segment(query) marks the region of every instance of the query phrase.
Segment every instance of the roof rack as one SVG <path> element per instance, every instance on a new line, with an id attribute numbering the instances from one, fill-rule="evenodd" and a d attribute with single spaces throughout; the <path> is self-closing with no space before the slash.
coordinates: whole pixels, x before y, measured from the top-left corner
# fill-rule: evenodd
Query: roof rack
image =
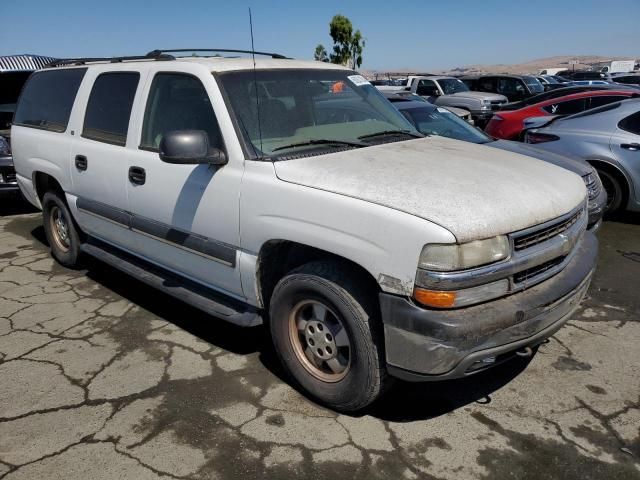
<path id="1" fill-rule="evenodd" d="M 168 53 L 203 52 L 231 53 L 241 53 L 259 55 L 265 56 L 269 56 L 274 59 L 289 59 L 289 57 L 276 53 L 263 52 L 257 51 L 248 50 L 226 49 L 158 49 L 152 51 L 147 54 L 147 56 L 156 56 Z"/>
<path id="2" fill-rule="evenodd" d="M 142 56 L 131 56 L 109 57 L 86 57 L 62 59 L 53 60 L 44 67 L 53 67 L 69 65 L 82 65 L 93 62 L 98 62 L 119 63 L 124 61 L 145 60 L 153 60 L 160 61 L 175 60 L 175 56 L 164 54 L 158 51 L 153 51 L 146 55 Z"/>

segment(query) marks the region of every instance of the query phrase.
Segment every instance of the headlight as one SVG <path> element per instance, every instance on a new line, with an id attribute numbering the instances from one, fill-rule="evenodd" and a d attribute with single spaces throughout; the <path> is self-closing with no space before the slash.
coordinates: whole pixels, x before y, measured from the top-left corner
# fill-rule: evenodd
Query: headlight
<path id="1" fill-rule="evenodd" d="M 10 155 L 11 153 L 10 147 L 8 142 L 4 137 L 0 136 L 0 155 Z"/>
<path id="2" fill-rule="evenodd" d="M 481 100 L 481 102 L 483 105 L 489 105 L 491 104 L 491 100 L 485 99 Z"/>
<path id="3" fill-rule="evenodd" d="M 496 262 L 504 259 L 508 257 L 510 252 L 510 245 L 507 236 L 497 236 L 492 238 L 461 244 L 430 244 L 423 247 L 419 260 L 419 268 L 437 271 L 451 271 L 462 270 Z"/>

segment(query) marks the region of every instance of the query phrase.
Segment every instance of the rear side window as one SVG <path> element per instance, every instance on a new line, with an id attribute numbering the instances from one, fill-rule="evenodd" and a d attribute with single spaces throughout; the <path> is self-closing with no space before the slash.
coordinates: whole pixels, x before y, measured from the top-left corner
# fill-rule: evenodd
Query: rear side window
<path id="1" fill-rule="evenodd" d="M 586 99 L 582 98 L 551 104 L 544 107 L 543 106 L 543 110 L 553 115 L 569 115 L 581 112 L 586 109 Z"/>
<path id="2" fill-rule="evenodd" d="M 86 110 L 82 135 L 85 138 L 121 146 L 125 146 L 130 116 L 135 95 L 139 81 L 139 72 L 114 72 L 102 74 L 97 77 L 92 88 Z"/>
<path id="3" fill-rule="evenodd" d="M 75 98 L 81 82 L 86 72 L 87 68 L 77 68 L 75 69 L 52 70 L 34 73 L 27 82 L 20 97 L 14 119 L 14 124 L 57 132 L 65 132 Z"/>
<path id="4" fill-rule="evenodd" d="M 631 115 L 625 118 L 619 122 L 618 127 L 621 129 L 634 134 L 640 135 L 640 112 Z"/>
<path id="5" fill-rule="evenodd" d="M 625 96 L 617 96 L 608 95 L 602 96 L 591 97 L 590 104 L 589 108 L 594 108 L 609 104 L 615 102 L 624 100 L 630 97 Z"/>

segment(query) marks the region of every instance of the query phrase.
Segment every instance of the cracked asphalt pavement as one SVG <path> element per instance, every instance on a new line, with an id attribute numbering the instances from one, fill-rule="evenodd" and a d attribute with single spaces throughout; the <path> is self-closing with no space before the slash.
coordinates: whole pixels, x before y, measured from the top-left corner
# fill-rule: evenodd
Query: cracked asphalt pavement
<path id="1" fill-rule="evenodd" d="M 471 378 L 439 384 L 401 384 L 361 417 L 343 416 L 314 405 L 286 383 L 263 328 L 243 330 L 207 316 L 104 265 L 90 261 L 87 270 L 73 271 L 60 267 L 49 256 L 39 215 L 23 208 L 0 213 L 0 479 L 255 479 L 259 478 L 448 479 L 640 479 L 640 301 L 637 294 L 640 276 L 640 218 L 632 216 L 606 223 L 600 233 L 601 260 L 588 297 L 571 321 L 529 360 L 515 361 Z"/>

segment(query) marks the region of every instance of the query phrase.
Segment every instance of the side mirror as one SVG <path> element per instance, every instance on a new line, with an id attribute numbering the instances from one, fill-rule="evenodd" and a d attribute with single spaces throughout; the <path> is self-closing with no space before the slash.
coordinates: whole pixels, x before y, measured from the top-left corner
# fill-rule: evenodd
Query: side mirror
<path id="1" fill-rule="evenodd" d="M 210 148 L 207 133 L 201 130 L 181 130 L 168 132 L 162 137 L 159 148 L 159 156 L 162 161 L 173 164 L 200 164 L 223 165 L 228 161 L 224 152 L 217 148 Z"/>

